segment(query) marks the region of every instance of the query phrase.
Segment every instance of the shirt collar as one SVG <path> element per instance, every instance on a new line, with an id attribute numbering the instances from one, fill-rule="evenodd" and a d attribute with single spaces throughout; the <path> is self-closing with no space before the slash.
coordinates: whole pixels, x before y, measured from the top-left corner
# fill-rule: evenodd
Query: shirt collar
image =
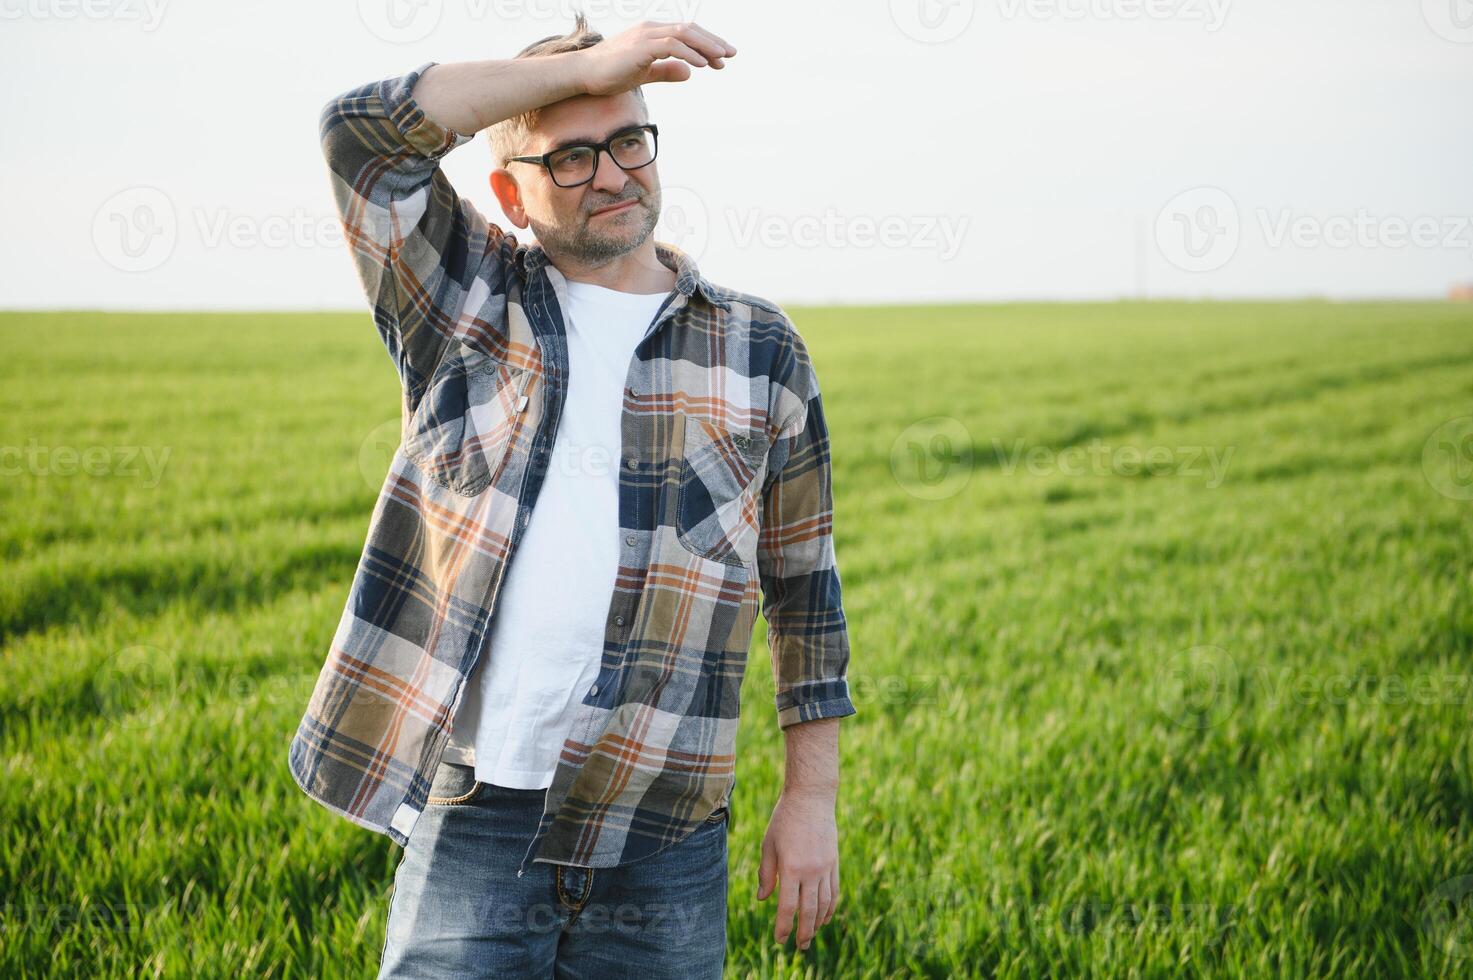
<path id="1" fill-rule="evenodd" d="M 677 275 L 675 290 L 692 299 L 698 296 L 708 304 L 729 312 L 731 308 L 729 302 L 721 297 L 717 288 L 701 274 L 695 261 L 690 255 L 673 245 L 655 240 L 654 246 L 658 260 Z M 533 242 L 524 253 L 525 270 L 529 278 L 534 275 L 550 262 L 540 243 Z"/>

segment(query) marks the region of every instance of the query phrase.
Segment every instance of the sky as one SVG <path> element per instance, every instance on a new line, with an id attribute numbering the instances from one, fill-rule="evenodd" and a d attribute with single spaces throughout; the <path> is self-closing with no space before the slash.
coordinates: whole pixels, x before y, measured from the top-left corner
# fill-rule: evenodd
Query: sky
<path id="1" fill-rule="evenodd" d="M 531 41 L 568 30 L 578 8 L 607 37 L 642 20 L 695 21 L 737 46 L 725 71 L 697 70 L 690 81 L 645 87 L 652 120 L 659 125 L 664 211 L 655 237 L 687 250 L 712 282 L 789 304 L 1148 298 L 1438 298 L 1473 276 L 1473 0 L 860 0 L 856 2 L 537 0 L 332 0 L 316 3 L 180 0 L 0 0 L 0 71 L 10 128 L 0 147 L 8 213 L 0 250 L 0 307 L 16 309 L 364 309 L 364 298 L 343 243 L 317 138 L 318 113 L 333 95 L 428 63 L 508 57 Z M 513 231 L 488 187 L 489 151 L 484 133 L 444 159 L 447 176 L 491 221 Z"/>

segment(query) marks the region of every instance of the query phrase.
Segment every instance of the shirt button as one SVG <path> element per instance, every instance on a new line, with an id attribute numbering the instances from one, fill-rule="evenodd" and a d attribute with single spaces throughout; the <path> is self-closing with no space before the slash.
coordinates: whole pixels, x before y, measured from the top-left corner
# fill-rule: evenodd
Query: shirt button
<path id="1" fill-rule="evenodd" d="M 632 535 L 628 535 L 625 539 L 626 546 L 627 545 L 633 546 L 636 542 L 636 538 Z"/>
<path id="2" fill-rule="evenodd" d="M 633 470 L 638 468 L 639 462 L 636 458 L 631 457 L 626 460 L 626 463 L 629 469 Z"/>
<path id="3" fill-rule="evenodd" d="M 625 623 L 625 618 L 622 616 L 618 616 L 615 621 L 617 626 L 623 626 Z"/>
<path id="4" fill-rule="evenodd" d="M 599 688 L 596 682 L 591 688 L 589 692 L 591 696 L 597 696 Z"/>

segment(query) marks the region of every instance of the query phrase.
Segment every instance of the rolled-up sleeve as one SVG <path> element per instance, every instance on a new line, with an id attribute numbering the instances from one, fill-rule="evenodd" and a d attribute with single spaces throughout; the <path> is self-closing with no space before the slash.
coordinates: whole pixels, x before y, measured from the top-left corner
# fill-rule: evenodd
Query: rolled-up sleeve
<path id="1" fill-rule="evenodd" d="M 848 689 L 849 638 L 833 541 L 832 473 L 829 436 L 817 376 L 801 340 L 796 347 L 794 370 L 783 384 L 780 402 L 794 408 L 775 436 L 769 452 L 769 470 L 763 485 L 762 522 L 757 558 L 776 687 L 775 699 L 780 729 L 806 721 L 857 714 Z"/>
<path id="2" fill-rule="evenodd" d="M 320 113 L 320 138 L 344 235 L 379 333 L 394 362 L 408 400 L 415 403 L 455 332 L 465 299 L 476 277 L 486 281 L 493 295 L 505 292 L 506 269 L 492 265 L 514 240 L 484 218 L 470 201 L 458 195 L 441 169 L 440 158 L 473 138 L 441 126 L 428 117 L 411 94 L 415 84 L 433 61 L 402 75 L 362 85 L 328 101 Z"/>

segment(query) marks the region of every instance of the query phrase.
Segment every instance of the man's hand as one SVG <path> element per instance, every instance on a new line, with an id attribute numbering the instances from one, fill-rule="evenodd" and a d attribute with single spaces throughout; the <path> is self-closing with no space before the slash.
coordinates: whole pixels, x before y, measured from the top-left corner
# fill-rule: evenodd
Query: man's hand
<path id="1" fill-rule="evenodd" d="M 616 94 L 646 83 L 683 81 L 691 78 L 692 66 L 719 69 L 724 68 L 724 59 L 735 56 L 736 49 L 719 37 L 692 22 L 670 23 L 646 21 L 598 44 L 578 52 L 583 89 L 590 95 Z"/>
<path id="2" fill-rule="evenodd" d="M 774 939 L 782 945 L 792 932 L 794 914 L 798 915 L 797 942 L 800 949 L 807 949 L 818 927 L 831 920 L 839 898 L 839 864 L 834 792 L 827 790 L 801 791 L 790 788 L 784 790 L 777 803 L 761 846 L 758 900 L 766 900 L 772 893 L 776 878 L 780 883 Z"/>
<path id="3" fill-rule="evenodd" d="M 498 122 L 530 110 L 579 95 L 605 95 L 628 90 L 646 82 L 682 81 L 691 77 L 691 65 L 722 69 L 725 59 L 735 55 L 735 48 L 694 23 L 644 22 L 587 49 L 529 58 L 456 62 L 432 65 L 422 75 L 411 92 L 426 115 L 435 123 L 469 136 Z"/>

